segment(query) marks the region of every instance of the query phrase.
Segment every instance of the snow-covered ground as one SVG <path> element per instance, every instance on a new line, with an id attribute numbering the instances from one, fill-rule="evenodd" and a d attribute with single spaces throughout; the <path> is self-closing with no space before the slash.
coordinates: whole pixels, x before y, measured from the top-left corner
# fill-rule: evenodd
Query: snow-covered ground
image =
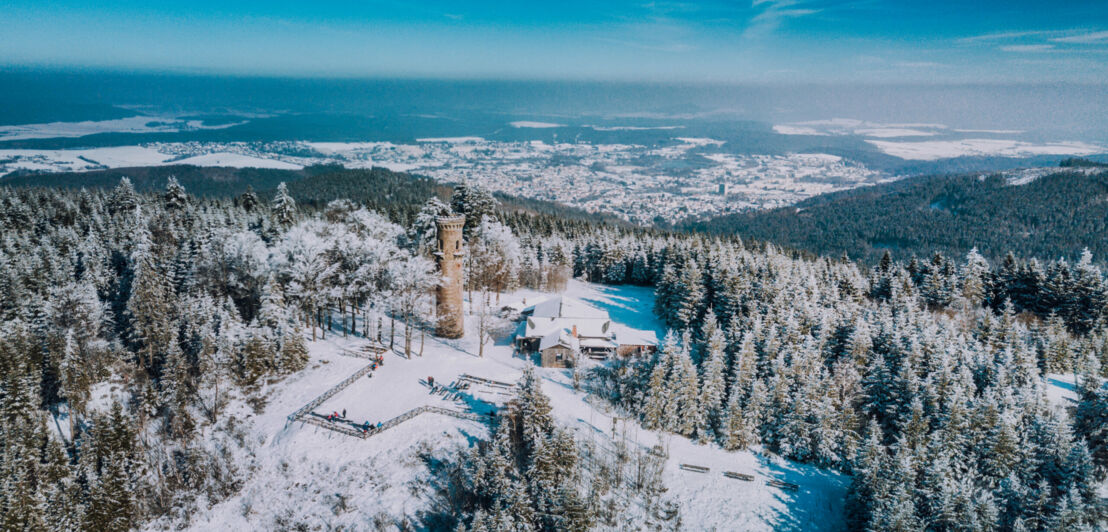
<path id="1" fill-rule="evenodd" d="M 1042 177 L 1056 173 L 1060 171 L 1058 167 L 1036 167 L 1032 168 L 1018 169 L 1003 172 L 1001 173 L 1006 179 L 1009 185 L 1018 186 L 1029 184 Z M 1091 175 L 1108 172 L 1108 170 L 1098 167 L 1072 167 L 1060 169 L 1068 173 L 1075 173 L 1087 175 Z"/>
<path id="2" fill-rule="evenodd" d="M 979 139 L 940 140 L 909 142 L 866 140 L 887 154 L 907 160 L 935 160 L 954 157 L 975 156 L 1026 157 L 1041 155 L 1065 155 L 1082 156 L 1105 152 L 1106 148 L 1082 142 L 1069 142 L 1035 143 L 1009 139 Z"/>
<path id="3" fill-rule="evenodd" d="M 1015 138 L 966 138 L 970 135 L 1016 136 L 1025 132 L 1018 130 L 994 129 L 953 129 L 943 124 L 923 123 L 878 123 L 846 118 L 828 119 L 775 125 L 773 129 L 776 133 L 784 135 L 853 135 L 860 136 L 886 154 L 906 160 L 921 160 L 930 161 L 948 158 L 976 156 L 1027 157 L 1046 155 L 1064 155 L 1083 156 L 1106 152 L 1106 147 L 1083 142 L 1072 141 L 1056 142 L 1032 142 Z M 939 137 L 926 140 L 881 140 L 886 139 L 909 139 L 914 137 Z"/>
<path id="4" fill-rule="evenodd" d="M 70 171 L 84 171 L 115 168 L 170 165 L 216 166 L 242 168 L 300 169 L 303 165 L 283 161 L 276 159 L 229 152 L 215 152 L 181 158 L 171 152 L 148 146 L 124 146 L 119 147 L 61 150 L 0 149 L 0 173 L 21 170 L 53 172 Z"/>
<path id="5" fill-rule="evenodd" d="M 364 338 L 333 333 L 310 345 L 312 360 L 308 369 L 271 388 L 264 412 L 253 419 L 253 433 L 258 442 L 250 477 L 239 494 L 192 518 L 191 527 L 198 530 L 222 530 L 292 528 L 372 530 L 391 529 L 405 522 L 421 528 L 419 517 L 433 499 L 425 457 L 444 458 L 488 435 L 483 423 L 434 414 L 423 414 L 363 441 L 306 423 L 288 423 L 285 417 L 366 364 L 366 360 L 342 356 L 341 351 L 366 344 Z M 779 529 L 834 530 L 842 527 L 842 509 L 848 478 L 840 474 L 748 452 L 727 452 L 715 446 L 696 445 L 685 438 L 659 435 L 624 420 L 617 425 L 628 428 L 629 440 L 650 448 L 661 440 L 671 453 L 664 473 L 667 495 L 680 502 L 683 522 L 688 530 L 766 530 Z M 361 379 L 316 409 L 320 413 L 346 409 L 348 418 L 376 422 L 424 404 L 461 407 L 430 393 L 424 381 L 429 375 L 445 385 L 462 373 L 509 382 L 517 380 L 528 361 L 514 355 L 508 335 L 499 338 L 478 358 L 474 322 L 469 319 L 466 337 L 460 340 L 428 339 L 423 356 L 406 359 L 396 352 L 387 353 L 384 365 L 370 378 Z M 587 400 L 584 393 L 573 389 L 570 370 L 538 369 L 546 393 L 550 396 L 555 417 L 583 439 L 610 443 L 613 415 L 602 402 Z M 572 281 L 565 292 L 608 310 L 614 320 L 633 327 L 661 332 L 662 326 L 651 313 L 653 296 L 649 288 L 610 287 Z M 502 304 L 537 300 L 550 295 L 523 291 L 501 296 Z M 800 486 L 795 493 L 766 485 L 767 479 L 780 479 Z M 752 483 L 721 476 L 724 470 L 755 475 Z M 710 473 L 696 473 L 678 469 L 681 462 L 710 467 Z M 468 397 L 464 407 L 482 408 L 481 397 Z"/>
<path id="6" fill-rule="evenodd" d="M 48 138 L 72 138 L 103 133 L 155 133 L 210 129 L 223 129 L 246 123 L 238 122 L 214 125 L 207 125 L 199 120 L 180 120 L 173 117 L 134 116 L 132 117 L 98 121 L 58 122 L 0 126 L 0 141 Z"/>
<path id="7" fill-rule="evenodd" d="M 1074 374 L 1070 373 L 1068 374 L 1048 374 L 1044 375 L 1047 398 L 1050 403 L 1055 406 L 1066 411 L 1077 406 L 1079 398 L 1077 381 Z M 1102 385 L 1108 387 L 1108 382 L 1102 382 Z"/>
<path id="8" fill-rule="evenodd" d="M 243 168 L 299 169 L 304 166 L 278 160 L 225 152 L 217 152 L 171 161 L 175 164 L 209 167 L 213 166 Z"/>
<path id="9" fill-rule="evenodd" d="M 826 119 L 774 125 L 773 129 L 776 133 L 784 135 L 853 135 L 880 138 L 935 136 L 946 131 L 948 126 L 942 124 L 926 123 L 881 123 L 845 118 Z"/>
<path id="10" fill-rule="evenodd" d="M 71 171 L 83 171 L 95 169 L 161 165 L 173 157 L 150 147 L 135 146 L 64 150 L 46 150 L 8 149 L 0 150 L 0 173 L 21 170 L 52 172 Z"/>
<path id="11" fill-rule="evenodd" d="M 515 128 L 535 128 L 540 129 L 564 127 L 565 124 L 535 121 L 514 121 L 509 124 Z"/>

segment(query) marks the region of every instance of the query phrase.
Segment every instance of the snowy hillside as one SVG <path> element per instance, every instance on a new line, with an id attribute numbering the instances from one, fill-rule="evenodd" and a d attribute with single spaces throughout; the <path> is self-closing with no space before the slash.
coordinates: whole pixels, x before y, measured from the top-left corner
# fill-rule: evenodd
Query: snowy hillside
<path id="1" fill-rule="evenodd" d="M 489 436 L 484 423 L 427 412 L 363 440 L 307 423 L 288 423 L 286 416 L 369 362 L 343 354 L 368 343 L 357 335 L 345 338 L 337 331 L 310 345 L 312 359 L 309 368 L 271 389 L 264 412 L 250 420 L 257 447 L 250 461 L 251 476 L 239 494 L 190 519 L 192 530 L 305 527 L 368 530 L 406 526 L 423 527 L 419 518 L 433 501 L 433 474 L 427 465 Z M 621 433 L 626 429 L 629 439 L 647 450 L 662 441 L 669 453 L 663 479 L 670 495 L 681 503 L 681 515 L 688 530 L 764 530 L 779 529 L 834 530 L 842 527 L 842 506 L 849 479 L 841 474 L 748 452 L 727 452 L 714 445 L 698 445 L 680 436 L 660 436 L 612 413 L 607 406 L 573 389 L 571 370 L 539 369 L 545 393 L 549 395 L 558 421 L 572 428 L 579 439 L 602 445 L 611 442 L 614 416 Z M 466 339 L 451 342 L 428 337 L 423 356 L 407 360 L 396 352 L 386 353 L 383 365 L 367 378 L 359 379 L 315 410 L 323 415 L 345 410 L 348 420 L 375 424 L 422 405 L 481 411 L 496 399 L 473 394 L 460 403 L 430 392 L 426 378 L 445 384 L 464 374 L 514 383 L 528 361 L 514 355 L 508 336 L 500 337 L 477 358 L 475 322 L 469 318 Z M 634 327 L 657 330 L 662 328 L 651 313 L 653 294 L 648 288 L 609 287 L 571 281 L 566 293 L 607 309 L 615 320 Z M 530 290 L 501 296 L 505 303 L 549 297 Z M 765 484 L 774 479 L 798 485 L 796 493 Z M 725 470 L 754 476 L 754 481 L 734 480 L 722 475 Z M 682 470 L 680 463 L 709 467 L 708 474 Z"/>

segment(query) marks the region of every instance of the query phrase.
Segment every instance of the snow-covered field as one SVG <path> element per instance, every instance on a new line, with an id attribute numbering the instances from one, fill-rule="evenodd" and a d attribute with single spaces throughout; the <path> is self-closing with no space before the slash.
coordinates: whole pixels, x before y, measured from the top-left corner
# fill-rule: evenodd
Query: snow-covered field
<path id="1" fill-rule="evenodd" d="M 774 125 L 773 129 L 776 133 L 784 135 L 854 135 L 878 138 L 911 137 L 920 137 L 933 136 L 946 131 L 948 127 L 942 124 L 926 123 L 881 123 L 845 118 L 826 119 Z"/>
<path id="2" fill-rule="evenodd" d="M 776 125 L 772 128 L 776 133 L 784 135 L 853 135 L 866 137 L 866 141 L 885 153 L 902 159 L 931 161 L 940 159 L 972 156 L 1025 157 L 1044 155 L 1062 155 L 1083 156 L 1106 152 L 1106 147 L 1082 142 L 1071 141 L 1059 142 L 1032 142 L 1015 138 L 964 138 L 969 135 L 1013 136 L 1023 134 L 1023 130 L 991 129 L 953 129 L 943 124 L 923 123 L 878 123 L 852 119 L 837 118 L 826 120 L 819 120 Z M 888 140 L 914 137 L 941 137 L 927 140 Z"/>
<path id="3" fill-rule="evenodd" d="M 564 127 L 565 124 L 535 121 L 514 121 L 509 124 L 515 128 L 533 128 L 540 129 Z"/>
<path id="4" fill-rule="evenodd" d="M 910 142 L 867 140 L 883 152 L 893 156 L 908 160 L 936 160 L 946 158 L 969 156 L 1027 157 L 1041 155 L 1065 155 L 1082 156 L 1105 152 L 1106 148 L 1082 142 L 1033 143 L 1008 139 L 962 139 L 960 140 L 941 140 Z"/>
<path id="5" fill-rule="evenodd" d="M 426 413 L 364 440 L 303 423 L 287 423 L 286 416 L 364 365 L 367 361 L 343 356 L 340 351 L 366 343 L 363 338 L 332 333 L 325 339 L 312 343 L 310 367 L 271 389 L 265 411 L 253 419 L 253 436 L 258 441 L 250 478 L 239 494 L 191 518 L 193 530 L 235 530 L 288 528 L 369 530 L 392 529 L 406 523 L 421 529 L 420 515 L 433 500 L 426 457 L 444 458 L 488 435 L 483 423 Z M 662 439 L 671 454 L 664 473 L 667 495 L 680 502 L 682 518 L 687 530 L 834 530 L 842 527 L 842 505 L 849 478 L 836 473 L 748 452 L 727 452 L 715 446 L 696 445 L 687 439 L 646 431 L 625 420 L 618 424 L 630 426 L 629 440 L 650 448 Z M 348 418 L 376 422 L 423 404 L 448 405 L 440 396 L 430 394 L 423 380 L 430 375 L 443 384 L 463 373 L 504 381 L 515 381 L 529 362 L 514 355 L 507 335 L 486 346 L 484 357 L 478 357 L 473 320 L 468 320 L 466 338 L 459 340 L 428 339 L 423 356 L 406 360 L 397 352 L 387 353 L 385 363 L 373 376 L 354 383 L 316 410 L 321 413 L 346 408 Z M 587 401 L 584 393 L 573 389 L 570 370 L 539 369 L 544 391 L 550 396 L 556 418 L 582 439 L 609 441 L 614 416 L 601 402 Z M 660 331 L 661 326 L 651 312 L 653 295 L 648 288 L 610 287 L 572 281 L 566 292 L 608 310 L 614 320 L 641 329 Z M 527 290 L 502 296 L 502 304 L 536 300 L 550 296 Z M 768 479 L 780 479 L 800 486 L 795 494 L 765 484 Z M 724 470 L 755 475 L 753 483 L 721 476 Z M 680 462 L 710 467 L 706 474 L 680 470 Z M 472 399 L 467 406 L 481 406 Z"/>
<path id="6" fill-rule="evenodd" d="M 215 152 L 181 158 L 174 154 L 160 150 L 155 146 L 125 146 L 85 149 L 55 150 L 0 149 L 0 174 L 18 170 L 42 171 L 46 172 L 79 171 L 143 166 L 186 165 L 209 167 L 213 166 L 243 168 L 301 169 L 303 165 L 282 161 L 275 158 L 267 158 L 228 152 Z"/>
<path id="7" fill-rule="evenodd" d="M 201 120 L 181 120 L 171 117 L 135 116 L 124 118 L 98 121 L 60 122 L 0 126 L 0 141 L 48 138 L 72 138 L 103 133 L 158 133 L 210 129 L 223 129 L 242 124 L 246 122 L 238 122 L 214 125 L 205 125 Z"/>
<path id="8" fill-rule="evenodd" d="M 207 167 L 213 166 L 243 168 L 299 169 L 304 166 L 278 160 L 225 152 L 217 152 L 173 161 L 173 164 L 189 165 Z"/>
<path id="9" fill-rule="evenodd" d="M 72 171 L 85 171 L 95 169 L 161 165 L 173 157 L 152 148 L 139 146 L 125 146 L 88 149 L 60 150 L 44 150 L 6 149 L 0 150 L 0 174 L 18 170 L 53 172 Z"/>

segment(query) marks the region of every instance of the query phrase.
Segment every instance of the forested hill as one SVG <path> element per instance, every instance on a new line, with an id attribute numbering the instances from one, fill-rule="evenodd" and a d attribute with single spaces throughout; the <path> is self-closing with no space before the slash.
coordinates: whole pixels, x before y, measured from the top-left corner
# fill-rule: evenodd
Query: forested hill
<path id="1" fill-rule="evenodd" d="M 684 228 L 719 234 L 735 234 L 821 254 L 842 255 L 875 263 L 887 249 L 895 258 L 926 257 L 938 252 L 948 256 L 963 256 L 974 246 L 988 259 L 1000 259 L 1010 251 L 1026 257 L 1075 259 L 1086 246 L 1100 262 L 1108 256 L 1108 171 L 1070 166 L 1020 185 L 1000 175 L 922 176 L 870 187 L 815 197 L 793 206 L 766 211 L 739 213 L 706 220 L 685 222 Z"/>
<path id="2" fill-rule="evenodd" d="M 348 199 L 388 215 L 394 222 L 409 223 L 422 205 L 432 196 L 449 199 L 454 184 L 436 182 L 426 177 L 381 168 L 363 169 L 346 169 L 339 165 L 317 165 L 298 170 L 250 168 L 202 167 L 186 165 L 122 168 L 84 172 L 71 172 L 47 174 L 11 174 L 0 178 L 0 186 L 78 188 L 114 188 L 122 177 L 127 177 L 138 192 L 164 191 L 169 178 L 173 177 L 192 195 L 203 197 L 238 197 L 251 188 L 261 198 L 271 198 L 280 182 L 287 183 L 289 193 L 303 206 L 321 208 L 334 199 Z M 584 221 L 623 224 L 616 216 L 594 214 L 553 202 L 523 198 L 497 193 L 502 210 L 508 212 L 524 212 L 547 215 L 560 224 Z"/>

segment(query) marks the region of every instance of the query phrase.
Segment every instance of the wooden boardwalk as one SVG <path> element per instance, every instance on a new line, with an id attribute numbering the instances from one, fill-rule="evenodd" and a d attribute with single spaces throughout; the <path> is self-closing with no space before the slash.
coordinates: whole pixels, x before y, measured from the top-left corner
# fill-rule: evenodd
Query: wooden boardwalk
<path id="1" fill-rule="evenodd" d="M 331 421 L 313 412 L 316 408 L 358 380 L 371 373 L 376 364 L 370 363 L 286 417 L 289 423 L 299 422 L 310 424 L 353 437 L 364 439 L 377 434 L 424 413 L 440 414 L 462 419 L 477 421 L 486 421 L 489 417 L 473 413 L 462 412 L 435 406 L 423 406 L 412 409 L 383 423 L 379 426 L 372 426 L 367 430 L 360 429 L 346 421 Z M 357 350 L 341 349 L 340 354 L 351 357 L 367 359 L 376 361 L 379 355 L 388 350 L 384 347 L 370 344 Z M 464 375 L 464 377 L 484 384 L 506 386 L 512 385 Z"/>

